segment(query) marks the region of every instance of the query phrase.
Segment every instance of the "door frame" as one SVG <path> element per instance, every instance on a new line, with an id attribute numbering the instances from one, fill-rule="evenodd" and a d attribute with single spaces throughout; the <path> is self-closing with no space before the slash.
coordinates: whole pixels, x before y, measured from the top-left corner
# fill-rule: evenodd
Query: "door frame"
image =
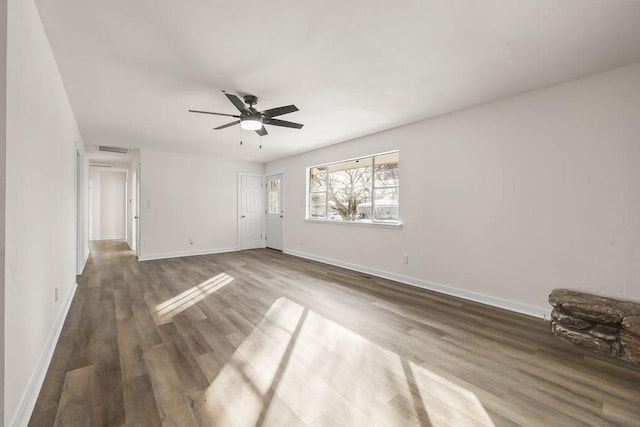
<path id="1" fill-rule="evenodd" d="M 76 237 L 75 241 L 76 245 L 76 275 L 81 275 L 84 268 L 84 257 L 83 223 L 82 194 L 84 173 L 83 168 L 83 157 L 77 141 L 75 141 L 74 153 L 75 165 L 75 213 Z"/>
<path id="2" fill-rule="evenodd" d="M 268 214 L 267 210 L 268 208 L 268 178 L 272 176 L 278 175 L 282 175 L 281 190 L 281 200 L 280 200 L 282 215 L 282 234 L 281 238 L 282 246 L 283 253 L 285 248 L 285 243 L 284 234 L 286 217 L 285 200 L 286 176 L 285 171 L 276 172 L 278 171 L 265 174 L 264 182 L 265 186 L 264 196 L 265 204 L 265 227 L 264 229 L 265 233 L 265 237 L 267 237 L 266 221 Z M 267 244 L 268 239 L 265 239 L 265 247 L 267 247 L 266 242 Z"/>
<path id="3" fill-rule="evenodd" d="M 265 175 L 258 173 L 238 172 L 237 186 L 238 184 L 237 199 L 237 249 L 238 251 L 242 250 L 242 220 L 241 216 L 242 208 L 242 176 L 260 177 L 261 181 L 261 212 L 265 210 Z M 261 214 L 261 248 L 265 248 L 265 239 L 264 239 L 266 227 L 266 214 Z"/>
<path id="4" fill-rule="evenodd" d="M 135 197 L 132 216 L 132 226 L 135 228 L 132 231 L 132 239 L 135 241 L 134 248 L 135 257 L 139 258 L 141 253 L 140 230 L 141 225 L 140 216 L 141 185 L 141 163 L 137 162 L 136 168 L 134 172 L 133 192 L 135 193 Z"/>

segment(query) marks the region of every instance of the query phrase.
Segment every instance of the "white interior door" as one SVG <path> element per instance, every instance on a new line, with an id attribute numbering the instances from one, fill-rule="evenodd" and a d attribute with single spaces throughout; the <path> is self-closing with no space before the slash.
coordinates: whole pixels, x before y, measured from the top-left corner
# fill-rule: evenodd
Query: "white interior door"
<path id="1" fill-rule="evenodd" d="M 240 232 L 240 249 L 250 249 L 263 247 L 262 216 L 262 176 L 252 175 L 240 175 L 240 222 L 239 226 Z"/>
<path id="2" fill-rule="evenodd" d="M 94 230 L 93 219 L 96 214 L 94 204 L 95 204 L 94 197 L 95 199 L 94 190 L 94 185 L 93 180 L 91 177 L 89 180 L 89 192 L 88 203 L 89 207 L 88 224 L 88 240 L 91 241 L 95 240 L 93 236 Z"/>
<path id="3" fill-rule="evenodd" d="M 140 192 L 140 168 L 139 164 L 133 174 L 132 209 L 133 213 L 132 224 L 132 245 L 135 253 L 139 258 L 139 214 L 139 210 L 140 202 L 139 204 Z"/>
<path id="4" fill-rule="evenodd" d="M 122 171 L 94 171 L 98 178 L 99 186 L 96 190 L 96 196 L 99 197 L 99 207 L 100 213 L 99 218 L 94 218 L 93 225 L 97 226 L 98 237 L 95 232 L 93 237 L 102 240 L 126 240 L 126 173 Z"/>
<path id="5" fill-rule="evenodd" d="M 266 187 L 267 195 L 266 242 L 267 247 L 279 250 L 283 250 L 283 220 L 284 216 L 283 193 L 283 189 L 284 183 L 282 174 L 272 175 L 267 177 L 267 183 Z"/>
<path id="6" fill-rule="evenodd" d="M 83 212 L 82 205 L 82 159 L 79 150 L 76 148 L 76 274 L 78 275 L 82 274 L 84 256 L 83 245 L 82 212 Z"/>

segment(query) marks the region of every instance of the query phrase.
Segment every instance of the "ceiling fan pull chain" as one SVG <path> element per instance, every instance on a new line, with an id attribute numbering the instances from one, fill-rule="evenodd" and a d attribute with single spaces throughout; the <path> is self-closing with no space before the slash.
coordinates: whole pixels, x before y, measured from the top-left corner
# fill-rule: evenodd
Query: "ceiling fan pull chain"
<path id="1" fill-rule="evenodd" d="M 241 147 L 243 144 L 243 140 L 242 140 L 243 138 L 242 127 L 240 127 L 240 143 Z"/>
<path id="2" fill-rule="evenodd" d="M 259 148 L 262 149 L 262 141 L 261 143 L 262 139 L 262 135 L 260 135 L 260 143 Z"/>

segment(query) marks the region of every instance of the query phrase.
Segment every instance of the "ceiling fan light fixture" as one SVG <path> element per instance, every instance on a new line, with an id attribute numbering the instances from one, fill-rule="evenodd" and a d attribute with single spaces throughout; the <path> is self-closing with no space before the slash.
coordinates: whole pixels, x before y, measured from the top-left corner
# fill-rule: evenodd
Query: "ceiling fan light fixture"
<path id="1" fill-rule="evenodd" d="M 261 129 L 263 125 L 262 120 L 260 117 L 248 117 L 244 119 L 241 119 L 241 125 L 242 129 L 246 130 L 253 131 Z"/>
<path id="2" fill-rule="evenodd" d="M 225 93 L 226 97 L 236 108 L 240 114 L 231 114 L 189 109 L 189 112 L 222 116 L 232 117 L 238 120 L 236 120 L 216 127 L 212 130 L 219 130 L 240 124 L 242 130 L 255 131 L 260 137 L 268 135 L 265 125 L 275 126 L 298 129 L 302 128 L 303 124 L 273 118 L 298 111 L 300 110 L 293 104 L 269 109 L 262 111 L 258 111 L 253 107 L 257 101 L 257 97 L 250 95 L 244 95 L 244 102 L 236 95 Z"/>

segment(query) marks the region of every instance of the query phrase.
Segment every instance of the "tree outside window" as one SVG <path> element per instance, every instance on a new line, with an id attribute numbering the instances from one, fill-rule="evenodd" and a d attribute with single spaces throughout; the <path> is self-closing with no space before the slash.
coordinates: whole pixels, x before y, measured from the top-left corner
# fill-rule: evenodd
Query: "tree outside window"
<path id="1" fill-rule="evenodd" d="M 399 179 L 398 174 L 399 152 L 393 152 L 325 165 L 310 167 L 308 176 L 309 202 L 308 219 L 325 219 L 341 221 L 386 222 L 399 222 Z"/>

